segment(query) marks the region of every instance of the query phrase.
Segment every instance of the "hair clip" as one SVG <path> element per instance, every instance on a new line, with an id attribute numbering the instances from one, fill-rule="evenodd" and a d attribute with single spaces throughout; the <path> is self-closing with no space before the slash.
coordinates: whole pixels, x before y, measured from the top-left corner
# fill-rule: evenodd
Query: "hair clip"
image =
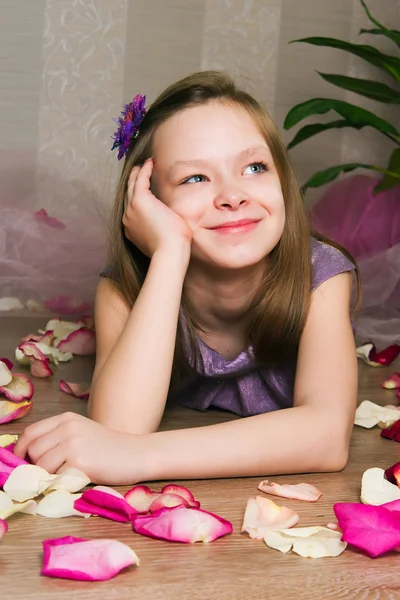
<path id="1" fill-rule="evenodd" d="M 139 131 L 139 127 L 147 111 L 145 108 L 146 96 L 142 96 L 141 94 L 137 94 L 133 99 L 131 103 L 125 105 L 120 117 L 112 120 L 119 126 L 113 137 L 114 141 L 111 151 L 118 147 L 118 160 L 121 160 L 128 152 L 132 139 L 138 135 Z"/>

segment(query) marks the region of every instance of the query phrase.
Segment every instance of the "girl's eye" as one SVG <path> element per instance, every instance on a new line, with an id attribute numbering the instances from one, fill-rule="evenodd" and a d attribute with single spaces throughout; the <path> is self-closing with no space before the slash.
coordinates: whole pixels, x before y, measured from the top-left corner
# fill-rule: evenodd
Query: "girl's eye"
<path id="1" fill-rule="evenodd" d="M 201 175 L 194 175 L 184 180 L 182 183 L 183 184 L 190 183 L 188 184 L 196 183 L 200 183 L 206 181 L 206 180 L 205 176 Z"/>
<path id="2" fill-rule="evenodd" d="M 261 173 L 267 171 L 267 165 L 261 162 L 255 162 L 257 163 L 253 163 L 246 168 L 244 172 L 246 174 L 256 174 Z"/>

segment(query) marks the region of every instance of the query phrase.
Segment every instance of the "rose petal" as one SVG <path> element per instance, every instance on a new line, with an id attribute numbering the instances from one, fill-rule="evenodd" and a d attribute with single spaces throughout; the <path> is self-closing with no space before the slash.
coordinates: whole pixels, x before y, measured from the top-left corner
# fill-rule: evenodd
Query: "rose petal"
<path id="1" fill-rule="evenodd" d="M 74 321 L 64 321 L 58 318 L 54 318 L 47 322 L 45 329 L 53 331 L 56 340 L 60 340 L 64 339 L 71 333 L 81 328 L 80 324 Z"/>
<path id="2" fill-rule="evenodd" d="M 382 427 L 386 427 L 392 424 L 399 419 L 400 413 L 398 408 L 394 406 L 392 407 L 383 407 L 366 400 L 361 403 L 356 410 L 354 424 L 367 428 L 370 428 L 376 425 Z"/>
<path id="3" fill-rule="evenodd" d="M 13 368 L 13 363 L 7 358 L 0 358 L 0 362 L 4 363 L 8 370 L 11 371 Z"/>
<path id="4" fill-rule="evenodd" d="M 60 380 L 59 385 L 60 390 L 68 394 L 80 399 L 85 400 L 89 400 L 90 391 L 90 387 L 88 388 L 76 383 L 69 383 L 63 380 Z"/>
<path id="5" fill-rule="evenodd" d="M 399 486 L 400 488 L 400 462 L 398 462 L 393 465 L 387 469 L 385 470 L 384 474 L 387 480 L 391 483 Z"/>
<path id="6" fill-rule="evenodd" d="M 34 498 L 41 494 L 49 487 L 51 483 L 57 476 L 50 474 L 43 469 L 35 465 L 23 464 L 13 469 L 3 487 L 4 491 L 8 494 L 10 498 L 19 502 Z"/>
<path id="7" fill-rule="evenodd" d="M 137 511 L 124 499 L 125 498 L 114 489 L 103 486 L 96 486 L 92 489 L 88 490 L 83 493 L 81 498 L 77 499 L 74 504 L 75 509 L 82 512 L 100 516 L 119 522 L 130 522 Z"/>
<path id="8" fill-rule="evenodd" d="M 341 540 L 342 533 L 324 527 L 317 526 L 313 527 L 306 527 L 267 532 L 264 539 L 265 543 L 270 547 L 285 553 L 291 550 L 303 557 L 317 558 L 330 556 L 333 557 L 340 555 L 345 549 L 347 544 Z"/>
<path id="9" fill-rule="evenodd" d="M 4 394 L 11 402 L 21 403 L 25 400 L 30 400 L 33 396 L 34 392 L 34 388 L 33 384 L 29 378 L 25 375 L 21 374 L 13 374 L 11 382 L 8 384 L 0 387 L 0 393 Z"/>
<path id="10" fill-rule="evenodd" d="M 394 344 L 377 353 L 376 352 L 375 347 L 371 350 L 370 357 L 371 360 L 378 363 L 383 366 L 387 366 L 391 364 L 400 354 L 400 344 Z"/>
<path id="11" fill-rule="evenodd" d="M 9 364 L 7 364 L 5 360 L 1 358 L 0 363 L 0 388 L 9 384 L 12 380 L 12 376 Z"/>
<path id="12" fill-rule="evenodd" d="M 57 346 L 58 349 L 63 352 L 70 352 L 76 355 L 91 355 L 95 354 L 96 346 L 96 337 L 94 331 L 84 327 L 81 328 L 69 334 L 67 338 L 59 342 Z"/>
<path id="13" fill-rule="evenodd" d="M 257 539 L 263 539 L 267 531 L 285 529 L 292 527 L 298 523 L 299 515 L 294 511 L 285 507 L 280 507 L 271 500 L 260 496 L 256 496 L 248 499 L 241 531 L 245 531 L 249 534 L 250 538 Z"/>
<path id="14" fill-rule="evenodd" d="M 395 422 L 390 426 L 381 430 L 381 437 L 393 440 L 397 442 L 400 442 L 400 420 L 398 420 Z"/>
<path id="15" fill-rule="evenodd" d="M 18 298 L 14 297 L 2 297 L 4 298 L 0 298 L 0 311 L 4 311 L 21 310 L 23 309 L 23 305 L 22 303 Z"/>
<path id="16" fill-rule="evenodd" d="M 17 347 L 16 354 L 16 359 L 21 364 L 27 364 L 21 357 L 21 354 L 28 359 L 31 367 L 31 374 L 35 377 L 42 378 L 51 376 L 53 373 L 49 365 L 49 360 L 35 342 L 24 342 Z"/>
<path id="17" fill-rule="evenodd" d="M 171 494 L 176 494 L 180 496 L 186 500 L 189 506 L 196 508 L 200 508 L 200 502 L 195 499 L 191 491 L 187 488 L 183 486 L 172 484 L 168 484 L 162 488 L 161 493 L 164 494 L 164 493 Z"/>
<path id="18" fill-rule="evenodd" d="M 112 578 L 125 568 L 132 565 L 139 565 L 139 560 L 134 551 L 125 544 L 116 540 L 103 539 L 89 540 L 67 536 L 62 538 L 52 539 L 43 541 L 43 566 L 40 575 L 69 579 L 92 581 L 104 581 Z"/>
<path id="19" fill-rule="evenodd" d="M 68 468 L 53 479 L 50 484 L 46 489 L 46 493 L 53 490 L 61 490 L 66 491 L 72 493 L 76 492 L 82 489 L 91 483 L 89 477 L 81 471 L 75 468 Z"/>
<path id="20" fill-rule="evenodd" d="M 154 500 L 160 496 L 160 493 L 151 491 L 147 486 L 143 485 L 136 485 L 125 493 L 124 497 L 127 502 L 134 508 L 137 513 L 146 513 L 149 511 L 150 507 Z"/>
<path id="21" fill-rule="evenodd" d="M 400 388 L 400 373 L 394 372 L 389 378 L 382 382 L 381 387 L 382 387 L 386 389 L 395 389 Z"/>
<path id="22" fill-rule="evenodd" d="M 319 489 L 310 484 L 305 483 L 295 484 L 285 484 L 281 485 L 277 483 L 268 483 L 268 480 L 264 480 L 258 485 L 258 489 L 266 493 L 285 498 L 301 500 L 312 502 L 316 501 L 321 497 L 322 493 Z"/>
<path id="23" fill-rule="evenodd" d="M 8 448 L 9 445 L 15 444 L 18 439 L 18 435 L 8 434 L 2 434 L 4 435 L 0 435 L 0 447 L 5 448 L 7 448 L 11 453 L 13 451 Z M 1 457 L 0 459 L 0 465 L 1 463 Z"/>
<path id="24" fill-rule="evenodd" d="M 0 491 L 0 519 L 6 519 L 13 514 L 20 512 L 28 514 L 36 514 L 36 502 L 33 500 L 28 500 L 27 502 L 19 503 L 14 503 L 10 497 L 4 492 Z"/>
<path id="25" fill-rule="evenodd" d="M 3 487 L 8 478 L 11 473 L 17 466 L 27 464 L 27 462 L 13 454 L 9 449 L 0 446 L 0 487 Z"/>
<path id="26" fill-rule="evenodd" d="M 371 557 L 375 557 L 400 546 L 400 511 L 388 510 L 385 505 L 377 506 L 369 506 L 358 503 L 338 503 L 334 505 L 334 511 L 340 526 L 343 531 L 343 540 L 363 550 Z"/>
<path id="27" fill-rule="evenodd" d="M 133 531 L 142 535 L 159 539 L 170 541 L 186 543 L 193 543 L 200 541 L 207 543 L 232 532 L 233 531 L 232 524 L 228 521 L 218 516 L 201 509 L 191 508 L 187 508 L 183 506 L 178 506 L 171 508 L 163 508 L 150 515 L 137 515 L 132 519 Z"/>
<path id="28" fill-rule="evenodd" d="M 187 500 L 176 494 L 163 493 L 153 501 L 149 509 L 153 513 L 160 509 L 164 507 L 173 507 L 181 505 L 184 506 L 189 507 Z"/>
<path id="29" fill-rule="evenodd" d="M 61 518 L 71 516 L 78 516 L 87 518 L 91 515 L 80 512 L 74 508 L 74 502 L 81 497 L 81 494 L 72 494 L 65 490 L 56 490 L 48 494 L 41 500 L 39 502 L 37 506 L 37 514 L 43 516 L 50 518 Z"/>
<path id="30" fill-rule="evenodd" d="M 385 473 L 383 469 L 375 467 L 365 471 L 362 477 L 361 494 L 361 502 L 365 504 L 374 505 L 381 505 L 394 500 L 400 499 L 400 488 L 386 480 L 384 476 Z"/>
<path id="31" fill-rule="evenodd" d="M 35 220 L 48 226 L 54 229 L 63 230 L 67 226 L 63 223 L 58 219 L 54 217 L 49 216 L 46 210 L 43 208 L 34 213 Z"/>
<path id="32" fill-rule="evenodd" d="M 0 539 L 7 533 L 8 529 L 8 525 L 6 521 L 1 519 L 0 520 Z"/>
<path id="33" fill-rule="evenodd" d="M 30 401 L 25 401 L 18 403 L 13 402 L 0 400 L 0 424 L 2 424 L 15 420 L 22 418 L 27 414 L 32 407 L 33 403 Z"/>
<path id="34" fill-rule="evenodd" d="M 21 344 L 27 342 L 39 343 L 44 344 L 48 346 L 51 346 L 54 338 L 54 332 L 50 330 L 48 331 L 47 331 L 43 334 L 29 334 L 21 339 L 20 345 Z"/>

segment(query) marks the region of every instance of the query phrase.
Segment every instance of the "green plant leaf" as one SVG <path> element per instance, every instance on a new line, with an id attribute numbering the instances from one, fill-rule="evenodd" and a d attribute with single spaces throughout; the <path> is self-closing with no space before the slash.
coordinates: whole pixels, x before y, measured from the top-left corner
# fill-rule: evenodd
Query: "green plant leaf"
<path id="1" fill-rule="evenodd" d="M 367 31 L 369 30 L 361 30 L 360 33 L 370 33 L 384 35 L 393 41 L 398 45 L 400 45 L 400 32 L 395 30 L 389 30 L 382 24 L 378 20 L 373 17 L 366 4 L 364 0 L 360 0 L 369 20 L 379 28 Z"/>
<path id="2" fill-rule="evenodd" d="M 359 126 L 370 126 L 385 134 L 391 134 L 395 136 L 400 136 L 399 132 L 387 121 L 362 108 L 340 100 L 330 99 L 319 98 L 312 99 L 297 105 L 292 108 L 287 115 L 284 122 L 284 128 L 289 129 L 305 118 L 317 114 L 324 114 L 333 110 L 348 121 L 350 126 L 359 128 Z"/>
<path id="3" fill-rule="evenodd" d="M 396 91 L 385 84 L 379 82 L 333 74 L 322 73 L 317 71 L 322 78 L 328 82 L 336 86 L 383 103 L 392 104 L 400 104 L 400 91 Z"/>
<path id="4" fill-rule="evenodd" d="M 327 123 L 320 123 L 307 125 L 302 128 L 298 131 L 293 139 L 287 146 L 288 151 L 289 150 L 300 143 L 310 138 L 319 133 L 332 129 L 336 128 L 338 129 L 353 126 L 346 120 L 338 120 Z M 361 129 L 365 125 L 354 125 L 357 129 Z"/>
<path id="5" fill-rule="evenodd" d="M 358 168 L 366 169 L 380 172 L 393 177 L 400 183 L 400 173 L 397 177 L 397 173 L 372 165 L 360 163 L 349 163 L 347 164 L 337 165 L 318 172 L 313 175 L 302 187 L 303 192 L 308 188 L 314 187 L 319 187 L 333 180 L 342 173 L 350 172 Z M 399 151 L 400 149 L 397 149 L 392 155 Z"/>
<path id="6" fill-rule="evenodd" d="M 387 72 L 398 81 L 400 82 L 400 58 L 382 53 L 372 46 L 355 44 L 333 38 L 323 37 L 310 37 L 291 41 L 290 43 L 306 43 L 318 46 L 330 47 L 346 51 L 355 55 Z"/>
<path id="7" fill-rule="evenodd" d="M 360 29 L 358 34 L 366 34 L 379 35 L 384 36 L 392 40 L 396 45 L 400 47 L 400 32 L 396 30 L 392 30 L 372 29 Z"/>
<path id="8" fill-rule="evenodd" d="M 388 166 L 388 170 L 390 174 L 386 173 L 384 177 L 380 182 L 374 189 L 374 193 L 378 193 L 382 191 L 390 189 L 400 184 L 400 147 L 399 149 L 395 149 L 391 155 Z"/>

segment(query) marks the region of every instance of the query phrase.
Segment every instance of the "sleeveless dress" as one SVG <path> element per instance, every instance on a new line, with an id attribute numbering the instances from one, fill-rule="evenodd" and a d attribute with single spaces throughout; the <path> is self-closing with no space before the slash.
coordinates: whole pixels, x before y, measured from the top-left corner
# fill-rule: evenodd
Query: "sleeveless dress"
<path id="1" fill-rule="evenodd" d="M 187 353 L 187 358 L 193 370 L 189 377 L 181 383 L 177 390 L 170 394 L 167 400 L 168 404 L 177 404 L 202 411 L 212 407 L 229 411 L 243 417 L 260 414 L 293 406 L 293 398 L 296 364 L 296 356 L 290 362 L 274 368 L 257 367 L 251 346 L 232 360 L 227 360 L 198 337 L 196 341 L 203 361 L 196 361 Z M 337 249 L 312 239 L 312 291 L 328 279 L 340 273 L 353 270 L 355 265 Z"/>

